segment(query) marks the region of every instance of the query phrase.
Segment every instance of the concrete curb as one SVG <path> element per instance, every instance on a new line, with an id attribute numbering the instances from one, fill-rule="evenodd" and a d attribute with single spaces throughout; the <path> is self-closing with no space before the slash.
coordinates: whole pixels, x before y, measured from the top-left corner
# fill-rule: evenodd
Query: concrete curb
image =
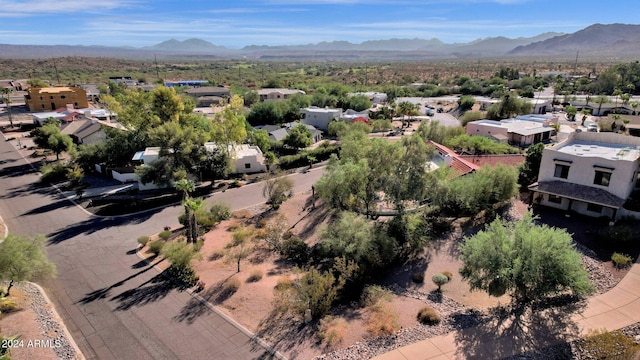
<path id="1" fill-rule="evenodd" d="M 190 289 L 185 290 L 190 296 L 194 298 L 221 317 L 262 347 L 274 357 L 281 360 L 287 360 L 287 358 L 269 344 L 257 336 L 248 329 L 218 309 L 212 304 Z M 148 266 L 151 262 L 140 253 L 140 251 L 144 246 L 138 245 L 136 249 L 136 254 L 140 259 L 145 261 Z M 158 273 L 162 273 L 164 271 L 157 265 L 152 266 Z"/>
<path id="2" fill-rule="evenodd" d="M 77 360 L 84 360 L 86 359 L 84 355 L 81 351 L 71 334 L 56 310 L 54 305 L 48 297 L 46 293 L 43 288 L 39 285 L 32 282 L 28 282 L 32 285 L 37 288 L 40 293 L 43 297 L 46 303 L 48 304 L 54 319 L 60 326 L 69 344 L 75 351 Z"/>

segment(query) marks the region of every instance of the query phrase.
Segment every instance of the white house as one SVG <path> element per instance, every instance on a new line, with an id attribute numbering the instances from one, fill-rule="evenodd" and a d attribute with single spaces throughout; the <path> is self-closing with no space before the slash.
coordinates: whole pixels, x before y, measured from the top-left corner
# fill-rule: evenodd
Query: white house
<path id="1" fill-rule="evenodd" d="M 335 119 L 339 119 L 342 115 L 342 109 L 326 108 L 321 108 L 313 106 L 312 107 L 304 108 L 300 110 L 301 116 L 301 123 L 314 126 L 317 129 L 327 132 L 329 122 Z"/>
<path id="2" fill-rule="evenodd" d="M 512 118 L 499 121 L 489 120 L 480 120 L 469 122 L 466 127 L 466 131 L 467 135 L 477 135 L 492 138 L 496 140 L 520 146 L 528 146 L 540 142 L 550 141 L 551 133 L 554 129 L 550 125 L 558 122 L 558 118 L 547 115 L 523 115 Z"/>
<path id="3" fill-rule="evenodd" d="M 265 159 L 260 147 L 246 144 L 242 144 L 240 145 L 229 145 L 229 153 L 232 164 L 233 172 L 238 174 L 262 172 L 267 170 Z M 212 151 L 218 146 L 212 142 L 206 142 L 204 145 L 207 150 Z"/>
<path id="4" fill-rule="evenodd" d="M 638 175 L 640 168 L 640 139 L 633 137 L 610 133 L 581 132 L 569 134 L 567 139 L 553 146 L 544 149 L 537 182 L 529 186 L 533 193 L 533 201 L 539 204 L 596 217 L 605 216 L 615 220 L 618 215 L 637 215 L 623 208 L 630 194 L 640 186 Z"/>

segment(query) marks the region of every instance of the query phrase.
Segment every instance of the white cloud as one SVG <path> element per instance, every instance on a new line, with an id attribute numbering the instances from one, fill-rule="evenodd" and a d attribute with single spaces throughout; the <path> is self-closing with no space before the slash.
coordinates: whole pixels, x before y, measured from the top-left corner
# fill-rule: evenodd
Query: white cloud
<path id="1" fill-rule="evenodd" d="M 140 1 L 132 0 L 94 0 L 90 1 L 82 0 L 28 0 L 26 1 L 4 1 L 0 2 L 0 17 L 15 17 L 57 13 L 67 13 L 86 12 L 93 13 L 106 10 L 112 10 L 122 8 L 128 8 L 136 5 Z"/>

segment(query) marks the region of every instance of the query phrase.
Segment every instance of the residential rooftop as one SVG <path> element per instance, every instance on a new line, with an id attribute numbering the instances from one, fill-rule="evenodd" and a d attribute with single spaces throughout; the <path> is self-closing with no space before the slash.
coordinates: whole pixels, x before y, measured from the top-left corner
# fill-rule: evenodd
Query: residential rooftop
<path id="1" fill-rule="evenodd" d="M 558 152 L 576 156 L 595 157 L 614 160 L 621 160 L 634 161 L 640 157 L 640 147 L 621 144 L 617 144 L 589 141 L 572 141 L 556 149 Z"/>

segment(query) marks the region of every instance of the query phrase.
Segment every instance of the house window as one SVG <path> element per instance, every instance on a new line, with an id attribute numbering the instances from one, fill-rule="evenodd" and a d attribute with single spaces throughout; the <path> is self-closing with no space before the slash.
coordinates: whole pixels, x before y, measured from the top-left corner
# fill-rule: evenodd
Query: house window
<path id="1" fill-rule="evenodd" d="M 562 198 L 553 194 L 549 194 L 548 197 L 548 201 L 552 203 L 561 204 L 562 202 Z"/>
<path id="2" fill-rule="evenodd" d="M 602 205 L 592 204 L 593 203 L 588 203 L 587 206 L 587 210 L 591 212 L 598 213 L 602 213 L 603 207 Z"/>
<path id="3" fill-rule="evenodd" d="M 61 99 L 65 99 L 67 97 L 65 95 L 61 95 L 60 97 Z"/>
<path id="4" fill-rule="evenodd" d="M 245 165 L 244 163 L 245 169 L 250 169 L 251 168 L 251 164 L 249 163 L 245 163 Z"/>
<path id="5" fill-rule="evenodd" d="M 611 176 L 611 172 L 608 172 L 596 170 L 594 180 L 594 184 L 604 186 L 609 186 Z"/>
<path id="6" fill-rule="evenodd" d="M 52 96 L 50 96 L 51 101 L 53 99 L 55 98 Z"/>
<path id="7" fill-rule="evenodd" d="M 568 175 L 570 166 L 567 165 L 557 164 L 556 163 L 555 168 L 554 177 L 566 179 L 568 178 Z"/>

